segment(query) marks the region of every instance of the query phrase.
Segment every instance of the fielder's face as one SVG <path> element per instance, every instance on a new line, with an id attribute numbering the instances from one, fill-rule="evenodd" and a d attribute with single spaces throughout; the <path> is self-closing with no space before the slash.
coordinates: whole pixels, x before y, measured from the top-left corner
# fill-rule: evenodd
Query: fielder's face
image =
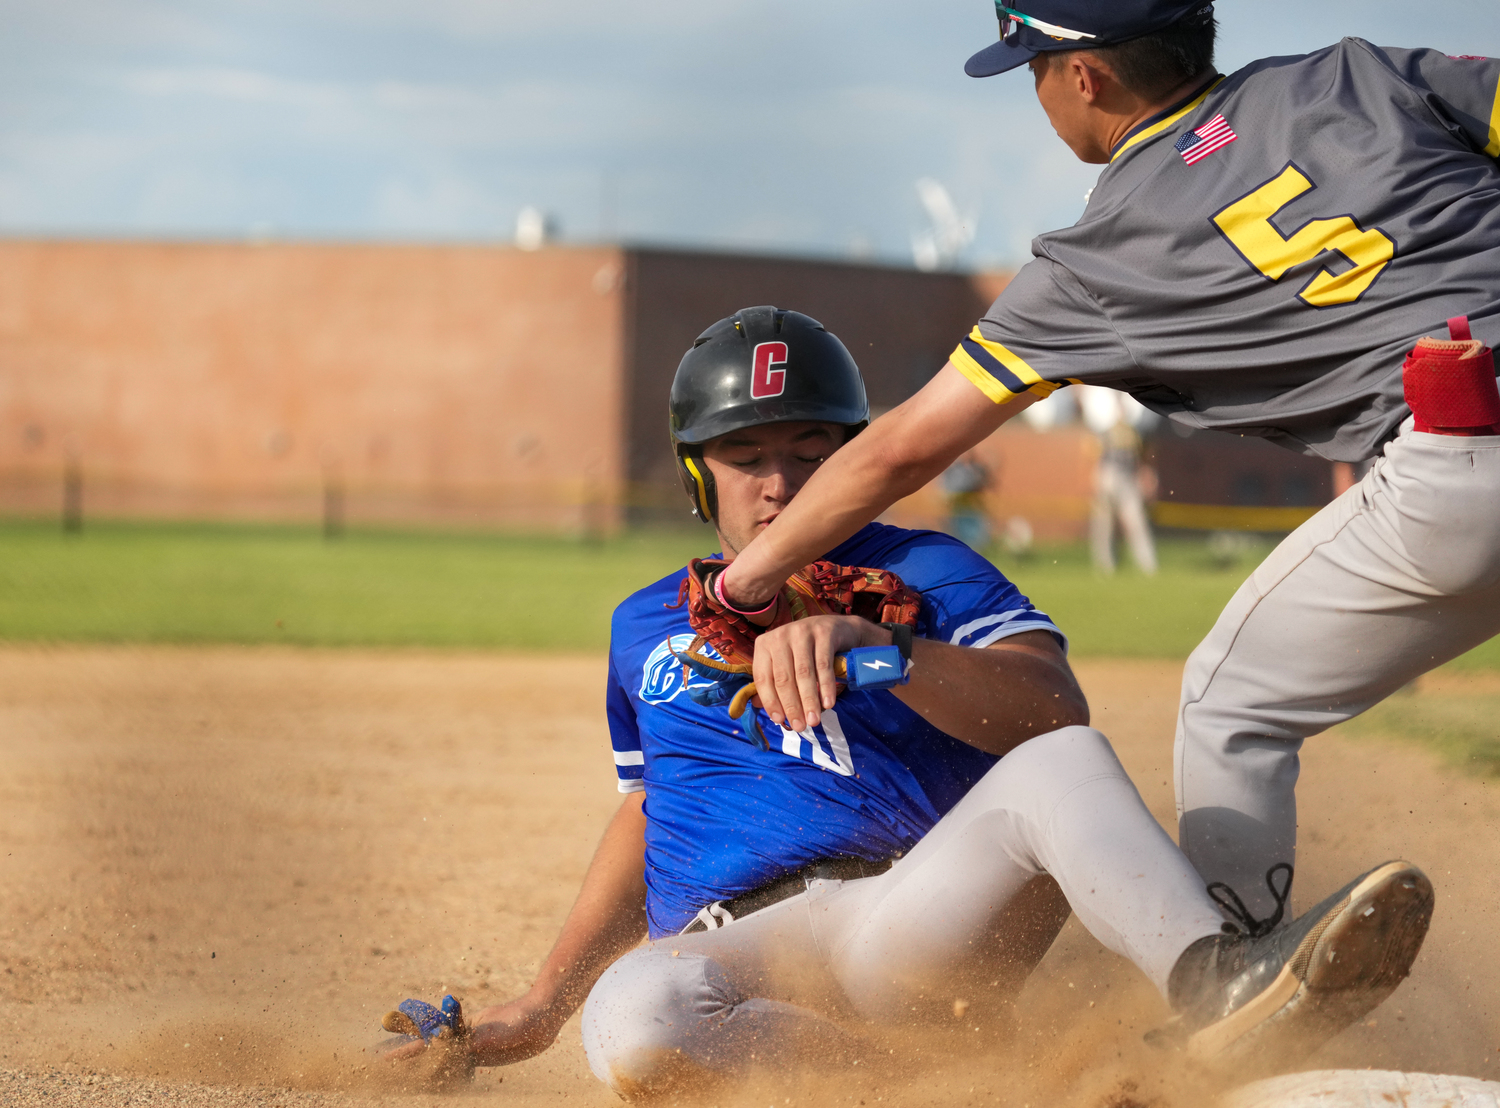
<path id="1" fill-rule="evenodd" d="M 838 424 L 816 422 L 789 422 L 760 425 L 726 434 L 705 443 L 703 456 L 715 479 L 717 502 L 717 528 L 726 557 L 733 558 L 776 518 L 827 457 L 844 441 L 845 429 Z"/>

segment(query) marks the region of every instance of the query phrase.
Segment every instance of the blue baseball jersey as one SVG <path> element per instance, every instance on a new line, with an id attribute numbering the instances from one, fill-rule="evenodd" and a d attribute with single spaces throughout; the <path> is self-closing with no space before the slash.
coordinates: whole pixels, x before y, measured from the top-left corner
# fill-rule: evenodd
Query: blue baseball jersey
<path id="1" fill-rule="evenodd" d="M 686 649 L 694 637 L 684 608 L 673 608 L 686 572 L 681 570 L 632 595 L 615 610 L 612 624 L 607 711 L 621 792 L 645 790 L 647 907 L 651 937 L 677 933 L 708 903 L 735 897 L 815 860 L 841 855 L 879 860 L 910 849 L 998 760 L 934 728 L 887 690 L 844 694 L 816 727 L 799 733 L 776 727 L 762 711 L 758 720 L 771 748 L 762 751 L 723 707 L 702 706 L 686 695 L 682 668 L 670 651 Z M 977 649 L 1022 631 L 1047 630 L 1066 648 L 1062 632 L 989 562 L 947 535 L 871 524 L 826 556 L 838 564 L 892 570 L 923 596 L 917 635 Z"/>

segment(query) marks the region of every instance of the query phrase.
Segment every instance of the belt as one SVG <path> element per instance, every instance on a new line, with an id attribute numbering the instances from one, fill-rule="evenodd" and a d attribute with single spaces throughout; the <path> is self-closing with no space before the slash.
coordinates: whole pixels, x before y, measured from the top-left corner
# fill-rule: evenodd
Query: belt
<path id="1" fill-rule="evenodd" d="M 729 900 L 714 902 L 704 907 L 680 933 L 687 934 L 717 929 L 747 915 L 802 893 L 812 880 L 854 880 L 879 875 L 889 870 L 900 855 L 876 861 L 869 861 L 855 856 L 842 856 L 817 860 L 766 884 Z"/>

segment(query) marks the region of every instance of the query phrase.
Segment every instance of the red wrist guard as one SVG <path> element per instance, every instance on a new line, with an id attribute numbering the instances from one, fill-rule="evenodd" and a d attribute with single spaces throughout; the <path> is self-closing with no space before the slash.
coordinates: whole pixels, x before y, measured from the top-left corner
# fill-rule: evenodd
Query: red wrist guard
<path id="1" fill-rule="evenodd" d="M 1415 418 L 1415 431 L 1448 435 L 1471 436 L 1500 434 L 1500 389 L 1497 385 L 1492 351 L 1471 336 L 1466 316 L 1448 320 L 1451 342 L 1422 337 L 1403 364 L 1403 384 L 1405 399 Z"/>

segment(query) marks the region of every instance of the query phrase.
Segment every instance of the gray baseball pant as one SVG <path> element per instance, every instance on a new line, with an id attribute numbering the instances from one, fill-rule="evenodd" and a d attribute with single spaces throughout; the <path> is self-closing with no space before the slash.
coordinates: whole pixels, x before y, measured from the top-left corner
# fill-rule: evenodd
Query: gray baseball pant
<path id="1" fill-rule="evenodd" d="M 582 1033 L 591 1069 L 624 1097 L 670 1088 L 681 1079 L 730 1074 L 757 1061 L 785 1061 L 807 1054 L 826 1060 L 850 1041 L 833 1020 L 892 1022 L 942 1014 L 952 1019 L 954 1000 L 996 983 L 1015 990 L 1048 948 L 1071 908 L 1102 944 L 1133 961 L 1162 991 L 1179 954 L 1196 939 L 1219 932 L 1224 919 L 1204 891 L 1204 883 L 1146 808 L 1104 736 L 1089 727 L 1070 727 L 1032 739 L 1009 753 L 903 858 L 883 875 L 852 881 L 814 880 L 803 893 L 711 931 L 656 940 L 618 959 L 597 982 L 583 1010 Z"/>
<path id="2" fill-rule="evenodd" d="M 1241 587 L 1186 665 L 1174 752 L 1180 844 L 1205 880 L 1229 883 L 1257 916 L 1266 916 L 1273 906 L 1264 875 L 1276 863 L 1294 861 L 1296 838 L 1295 792 L 1302 740 L 1361 713 L 1410 681 L 1500 632 L 1500 437 L 1456 437 L 1412 432 L 1409 422 L 1362 480 L 1285 539 Z"/>

